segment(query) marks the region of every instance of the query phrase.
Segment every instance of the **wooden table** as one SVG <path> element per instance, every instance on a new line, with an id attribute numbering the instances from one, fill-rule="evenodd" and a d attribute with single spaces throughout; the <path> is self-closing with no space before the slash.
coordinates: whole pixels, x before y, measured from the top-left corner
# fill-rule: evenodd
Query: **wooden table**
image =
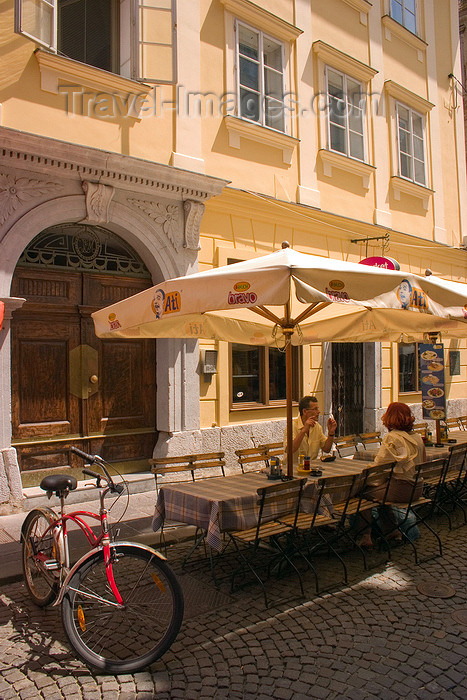
<path id="1" fill-rule="evenodd" d="M 206 542 L 213 548 L 220 551 L 222 547 L 222 532 L 229 530 L 242 530 L 255 526 L 258 515 L 258 500 L 257 489 L 276 482 L 268 479 L 265 473 L 252 472 L 233 476 L 205 478 L 195 482 L 178 483 L 161 487 L 158 494 L 153 521 L 153 528 L 156 532 L 166 519 L 193 525 L 207 531 Z M 311 468 L 321 468 L 323 477 L 358 474 L 368 467 L 368 463 L 350 459 L 340 458 L 332 462 L 324 463 L 319 460 L 312 460 Z M 318 478 L 310 476 L 304 489 L 301 506 L 303 512 L 313 512 L 315 507 L 316 486 Z M 328 507 L 332 506 L 331 502 L 322 504 Z M 275 514 L 271 512 L 270 517 L 274 518 Z"/>

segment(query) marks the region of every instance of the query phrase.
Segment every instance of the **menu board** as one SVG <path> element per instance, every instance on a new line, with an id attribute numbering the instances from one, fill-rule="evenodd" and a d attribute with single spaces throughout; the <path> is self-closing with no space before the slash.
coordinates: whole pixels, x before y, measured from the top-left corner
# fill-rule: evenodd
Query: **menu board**
<path id="1" fill-rule="evenodd" d="M 435 420 L 444 420 L 446 415 L 445 377 L 444 344 L 419 344 L 420 362 L 420 370 L 422 397 L 423 418 Z"/>

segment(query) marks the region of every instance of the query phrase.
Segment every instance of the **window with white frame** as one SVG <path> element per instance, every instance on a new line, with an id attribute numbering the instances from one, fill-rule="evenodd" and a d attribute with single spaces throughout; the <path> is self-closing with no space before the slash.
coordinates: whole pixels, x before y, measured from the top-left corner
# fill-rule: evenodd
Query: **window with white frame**
<path id="1" fill-rule="evenodd" d="M 425 186 L 426 182 L 425 151 L 424 134 L 424 117 L 413 109 L 397 102 L 396 106 L 399 164 L 399 175 L 416 183 Z"/>
<path id="2" fill-rule="evenodd" d="M 365 161 L 364 136 L 364 110 L 365 102 L 363 96 L 362 84 L 349 76 L 326 66 L 328 145 L 329 149 L 362 161 Z"/>
<path id="3" fill-rule="evenodd" d="M 15 31 L 58 54 L 92 66 L 130 78 L 150 82 L 173 83 L 175 78 L 175 0 L 15 0 Z"/>
<path id="4" fill-rule="evenodd" d="M 235 25 L 237 54 L 236 61 L 238 116 L 282 132 L 286 130 L 285 125 L 284 102 L 285 93 L 284 82 L 284 47 L 283 43 L 254 28 L 237 21 Z"/>
<path id="5" fill-rule="evenodd" d="M 392 18 L 415 35 L 417 31 L 416 10 L 416 0 L 390 0 L 390 13 Z"/>

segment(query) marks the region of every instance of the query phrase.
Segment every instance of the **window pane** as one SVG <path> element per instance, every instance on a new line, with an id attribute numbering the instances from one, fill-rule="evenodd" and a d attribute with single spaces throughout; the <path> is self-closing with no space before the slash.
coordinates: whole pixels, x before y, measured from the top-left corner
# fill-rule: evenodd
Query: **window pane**
<path id="1" fill-rule="evenodd" d="M 406 155 L 401 153 L 400 155 L 400 159 L 401 175 L 404 177 L 411 178 L 410 157 Z"/>
<path id="2" fill-rule="evenodd" d="M 282 91 L 282 74 L 276 72 L 266 68 L 264 76 L 265 84 L 265 95 L 274 97 L 278 99 L 282 100 L 283 96 Z"/>
<path id="3" fill-rule="evenodd" d="M 259 56 L 258 51 L 258 44 L 259 34 L 241 25 L 239 25 L 239 50 L 240 54 L 253 58 L 257 60 Z"/>
<path id="4" fill-rule="evenodd" d="M 259 86 L 259 65 L 254 62 L 240 56 L 240 84 L 246 87 L 252 88 L 258 92 Z"/>
<path id="5" fill-rule="evenodd" d="M 410 134 L 401 128 L 399 131 L 399 143 L 401 152 L 406 153 L 406 154 L 410 153 Z"/>
<path id="6" fill-rule="evenodd" d="M 256 93 L 249 91 L 245 89 L 240 89 L 240 112 L 241 116 L 254 121 L 259 121 L 260 116 L 259 95 Z"/>
<path id="7" fill-rule="evenodd" d="M 408 131 L 410 127 L 409 126 L 409 121 L 410 117 L 409 110 L 399 105 L 398 106 L 397 110 L 398 116 L 398 122 L 400 127 L 403 128 Z"/>
<path id="8" fill-rule="evenodd" d="M 404 26 L 410 31 L 415 34 L 416 32 L 416 19 L 415 15 L 406 11 L 405 13 L 404 20 Z"/>
<path id="9" fill-rule="evenodd" d="M 412 392 L 418 390 L 417 371 L 417 363 L 416 354 L 417 348 L 416 344 L 399 344 L 398 348 L 399 358 L 399 392 Z"/>
<path id="10" fill-rule="evenodd" d="M 364 156 L 364 149 L 363 138 L 360 134 L 350 133 L 350 154 L 351 156 L 360 160 L 363 160 Z"/>
<path id="11" fill-rule="evenodd" d="M 414 134 L 421 138 L 423 138 L 423 121 L 421 117 L 415 114 L 413 114 L 412 121 Z"/>
<path id="12" fill-rule="evenodd" d="M 275 69 L 281 72 L 282 70 L 282 49 L 281 45 L 266 37 L 264 37 L 263 42 L 263 47 L 264 65 Z"/>
<path id="13" fill-rule="evenodd" d="M 420 160 L 415 160 L 414 163 L 414 178 L 416 182 L 420 184 L 425 185 L 425 172 L 424 163 L 419 161 Z"/>
<path id="14" fill-rule="evenodd" d="M 345 136 L 345 129 L 342 128 L 335 125 L 331 125 L 330 130 L 330 145 L 331 149 L 342 153 L 346 153 Z"/>
<path id="15" fill-rule="evenodd" d="M 424 160 L 424 147 L 423 140 L 419 138 L 416 136 L 414 136 L 413 140 L 414 152 L 414 157 L 422 161 Z"/>
<path id="16" fill-rule="evenodd" d="M 53 13 L 52 0 L 47 1 L 39 0 L 23 0 L 22 5 L 21 28 L 23 31 L 35 37 L 46 45 L 51 46 L 54 44 L 53 37 Z"/>
<path id="17" fill-rule="evenodd" d="M 398 0 L 391 0 L 391 15 L 393 19 L 401 24 L 403 23 L 403 14 L 402 5 L 400 1 Z"/>
<path id="18" fill-rule="evenodd" d="M 286 396 L 286 380 L 285 353 L 275 348 L 269 348 L 269 401 L 281 400 L 285 400 Z"/>
<path id="19" fill-rule="evenodd" d="M 232 403 L 255 402 L 260 402 L 260 356 L 261 348 L 236 344 L 232 344 L 232 380 L 233 390 Z"/>
<path id="20" fill-rule="evenodd" d="M 344 100 L 339 100 L 333 97 L 331 97 L 329 101 L 329 117 L 331 122 L 336 124 L 345 125 L 346 104 Z"/>
<path id="21" fill-rule="evenodd" d="M 360 134 L 363 134 L 363 111 L 355 107 L 350 107 L 349 118 L 349 127 L 351 130 Z"/>
<path id="22" fill-rule="evenodd" d="M 266 125 L 278 130 L 283 131 L 285 130 L 285 123 L 284 106 L 281 101 L 266 98 L 265 121 Z"/>

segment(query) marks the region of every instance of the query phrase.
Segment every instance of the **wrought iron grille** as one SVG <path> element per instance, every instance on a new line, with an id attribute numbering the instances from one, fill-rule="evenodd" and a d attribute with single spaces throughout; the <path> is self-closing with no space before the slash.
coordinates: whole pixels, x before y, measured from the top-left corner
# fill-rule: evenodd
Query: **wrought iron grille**
<path id="1" fill-rule="evenodd" d="M 357 434 L 363 431 L 363 398 L 364 394 L 363 343 L 332 343 L 332 395 L 333 413 L 337 423 L 337 435 Z"/>
<path id="2" fill-rule="evenodd" d="M 23 252 L 18 262 L 21 266 L 38 266 L 70 269 L 79 272 L 91 272 L 124 276 L 128 277 L 151 278 L 150 273 L 143 262 L 130 246 L 125 243 L 122 239 L 103 227 L 76 223 L 67 223 L 48 228 L 36 236 L 27 248 Z"/>

